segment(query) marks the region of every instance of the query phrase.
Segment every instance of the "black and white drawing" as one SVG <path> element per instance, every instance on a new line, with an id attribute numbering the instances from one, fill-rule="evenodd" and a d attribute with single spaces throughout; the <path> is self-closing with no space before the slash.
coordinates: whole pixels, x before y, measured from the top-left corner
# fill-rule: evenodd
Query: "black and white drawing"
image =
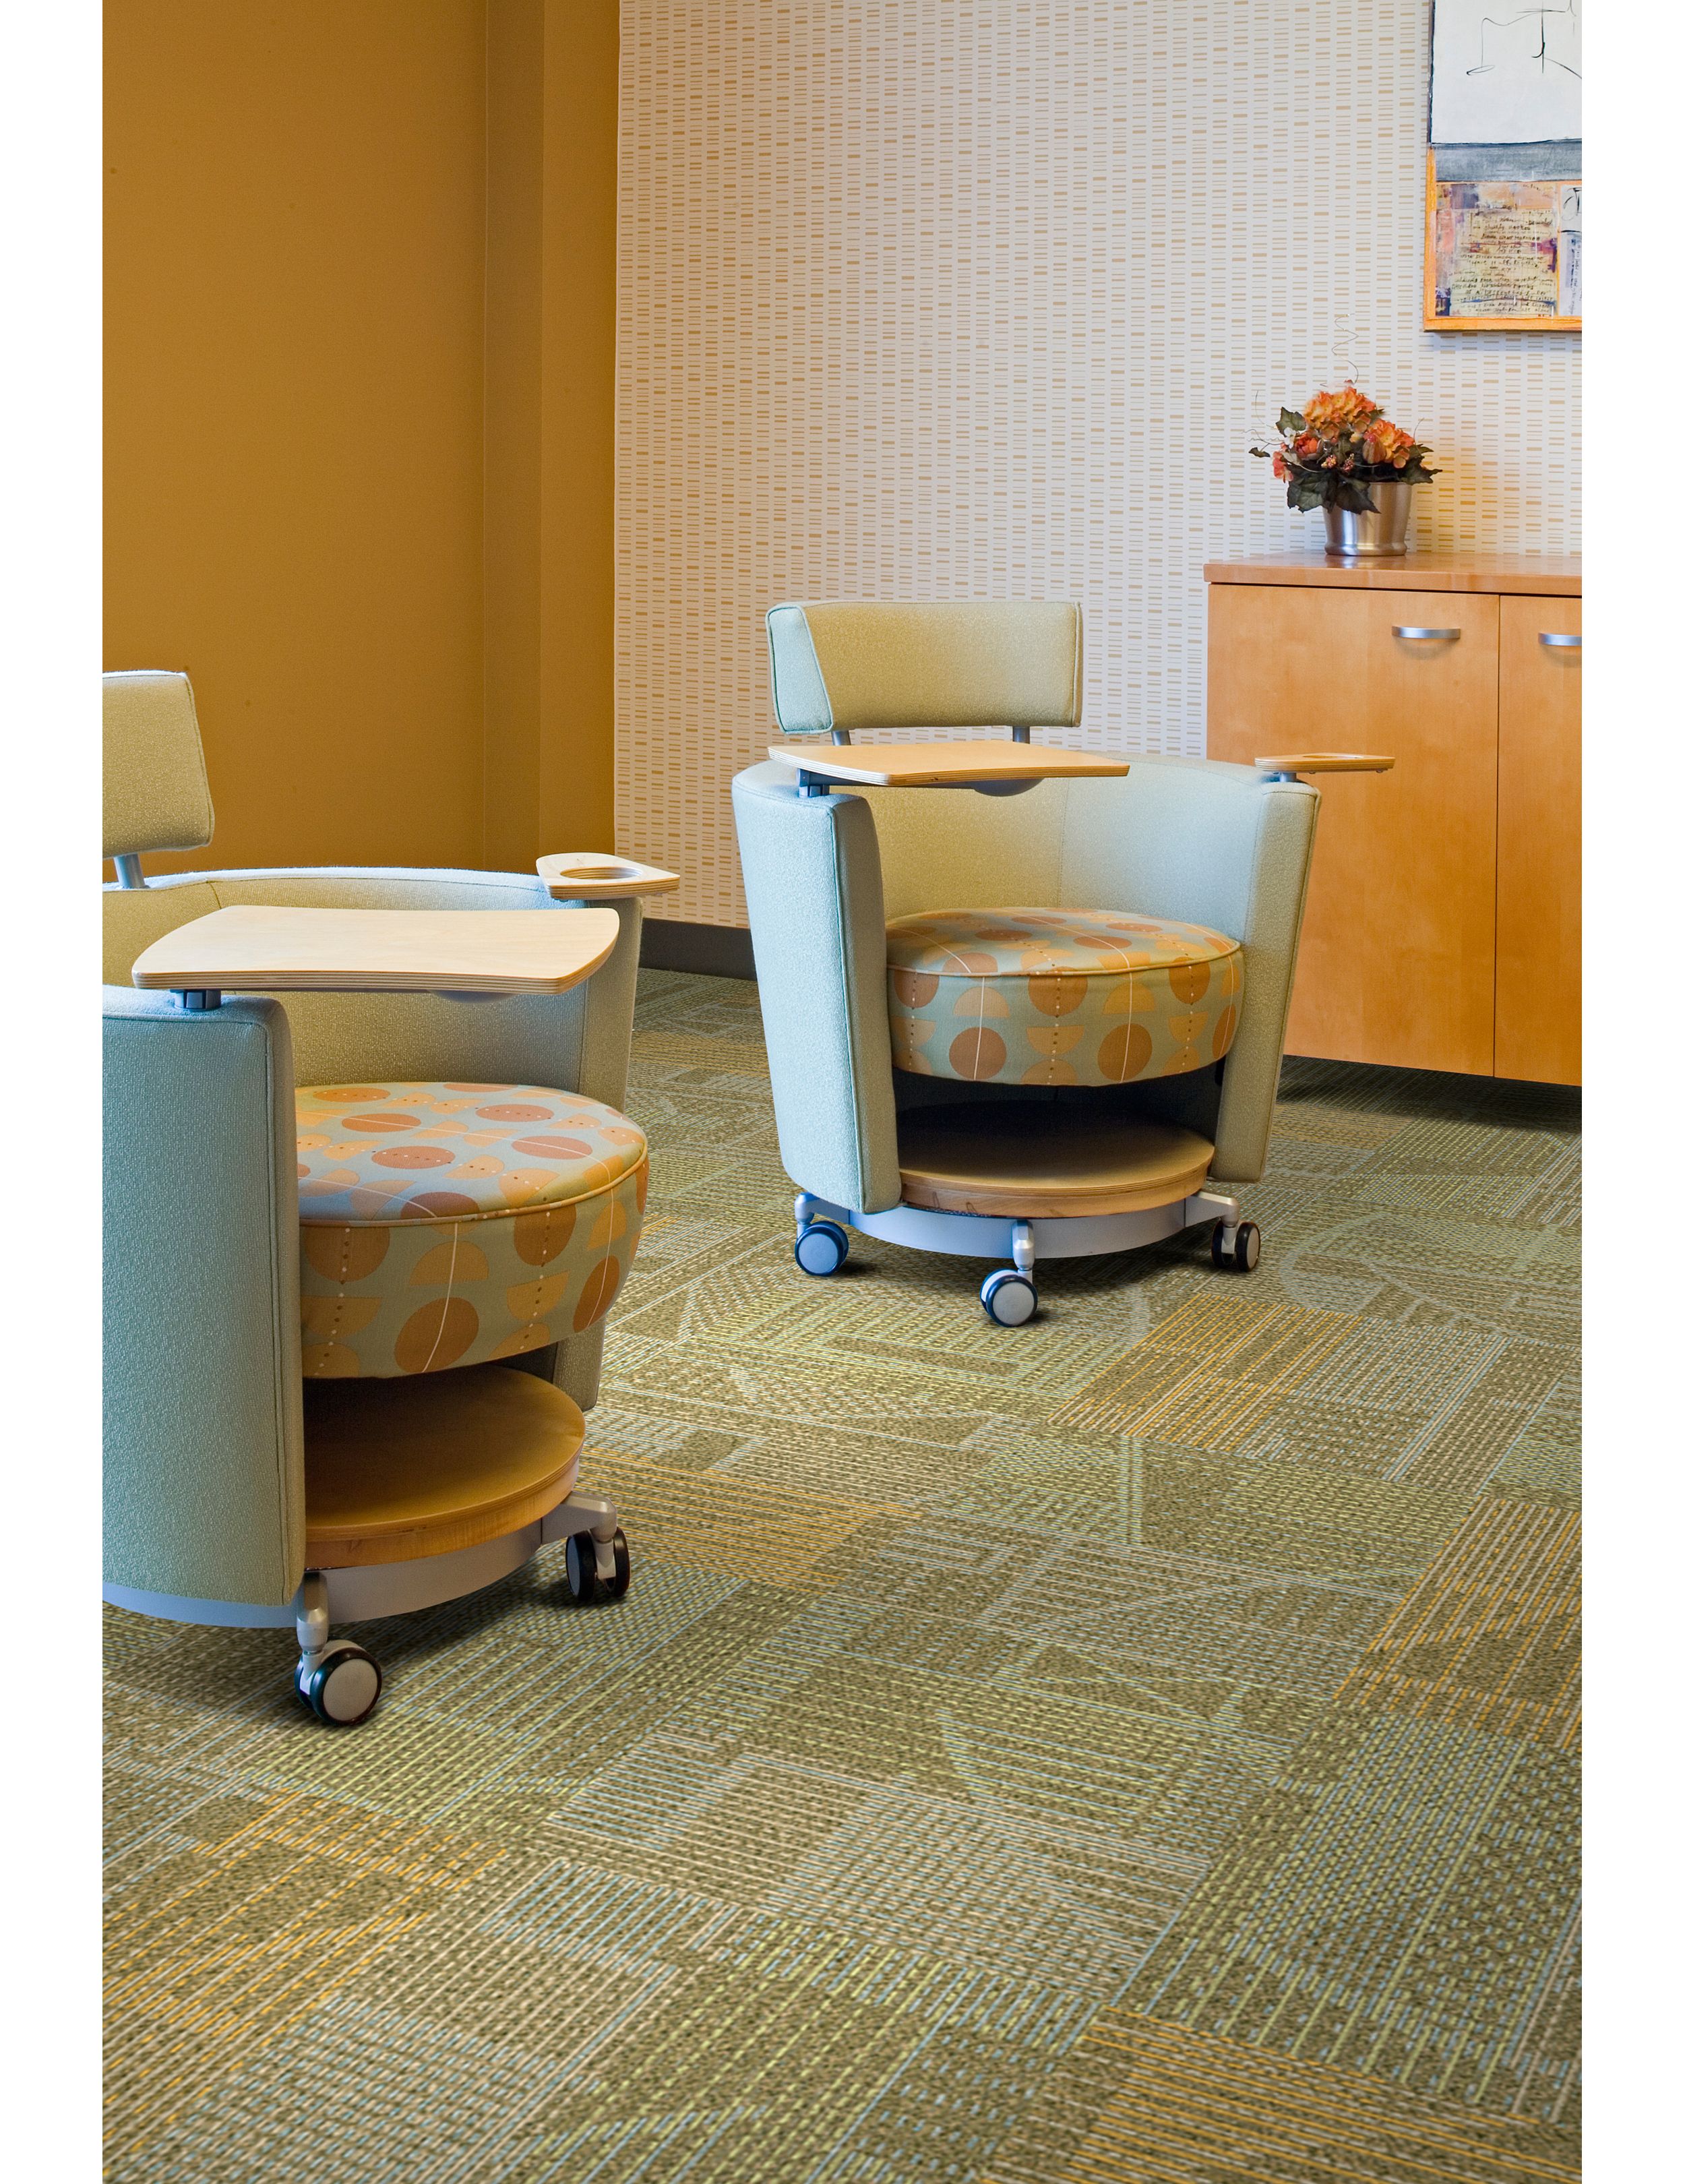
<path id="1" fill-rule="evenodd" d="M 1581 36 L 1584 0 L 1538 0 L 1538 4 L 1517 4 L 1517 0 L 1434 0 L 1430 140 L 1433 145 L 1530 143 L 1578 139 L 1581 134 Z"/>

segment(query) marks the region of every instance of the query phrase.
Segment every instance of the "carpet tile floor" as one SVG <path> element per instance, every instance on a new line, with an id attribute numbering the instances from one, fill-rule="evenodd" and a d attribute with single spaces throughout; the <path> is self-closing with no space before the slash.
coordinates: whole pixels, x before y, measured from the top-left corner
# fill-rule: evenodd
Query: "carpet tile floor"
<path id="1" fill-rule="evenodd" d="M 1215 1277 L 1200 1234 L 1131 1256 L 1044 1266 L 1042 1318 L 1022 1331 L 992 1327 L 975 1301 L 980 1268 L 859 1239 L 841 1274 L 815 1282 L 795 1268 L 752 985 L 644 973 L 629 1106 L 654 1150 L 650 1225 L 614 1319 L 581 1478 L 620 1503 L 636 1563 L 626 1602 L 581 1612 L 563 1606 L 556 1552 L 481 1596 L 363 1631 L 389 1679 L 380 1713 L 354 1732 L 322 1730 L 288 1693 L 289 1635 L 182 1629 L 108 1610 L 111 2176 L 115 2184 L 259 2184 L 312 2170 L 353 2184 L 1538 2184 L 1577 2176 L 1577 1100 L 1554 1089 L 1290 1061 L 1266 1179 L 1243 1194 L 1266 1240 L 1256 1275 Z"/>

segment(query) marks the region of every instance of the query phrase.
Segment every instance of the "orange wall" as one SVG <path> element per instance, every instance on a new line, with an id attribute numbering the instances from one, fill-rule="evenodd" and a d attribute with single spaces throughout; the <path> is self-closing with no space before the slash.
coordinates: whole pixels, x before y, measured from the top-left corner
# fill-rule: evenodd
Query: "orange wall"
<path id="1" fill-rule="evenodd" d="M 486 288 L 486 858 L 494 865 L 522 867 L 541 851 L 614 846 L 614 529 L 616 179 L 620 0 L 489 0 L 487 23 L 487 202 Z"/>
<path id="2" fill-rule="evenodd" d="M 524 863 L 541 849 L 612 844 L 612 405 L 616 6 L 595 0 L 295 0 L 268 7 L 209 0 L 110 0 L 107 11 L 107 665 L 186 668 L 197 699 L 219 824 L 212 848 L 155 867 L 304 861 Z M 519 92 L 537 41 L 542 97 Z"/>
<path id="3" fill-rule="evenodd" d="M 567 846 L 614 843 L 614 491 L 619 0 L 549 0 L 545 64 L 547 120 L 544 134 L 545 272 L 542 463 L 545 621 L 542 680 L 543 733 L 538 791 L 540 822 L 548 840 L 567 834 Z"/>

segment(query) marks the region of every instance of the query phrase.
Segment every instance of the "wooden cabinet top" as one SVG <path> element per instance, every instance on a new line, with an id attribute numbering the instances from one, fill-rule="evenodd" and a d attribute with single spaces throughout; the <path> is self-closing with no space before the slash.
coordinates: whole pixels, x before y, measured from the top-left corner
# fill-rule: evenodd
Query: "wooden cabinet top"
<path id="1" fill-rule="evenodd" d="M 1581 572 L 1578 555 L 1504 554 L 1493 553 L 1420 552 L 1397 557 L 1353 560 L 1332 558 L 1321 551 L 1294 550 L 1205 564 L 1204 576 L 1208 583 L 1343 588 L 1365 589 L 1581 596 Z"/>

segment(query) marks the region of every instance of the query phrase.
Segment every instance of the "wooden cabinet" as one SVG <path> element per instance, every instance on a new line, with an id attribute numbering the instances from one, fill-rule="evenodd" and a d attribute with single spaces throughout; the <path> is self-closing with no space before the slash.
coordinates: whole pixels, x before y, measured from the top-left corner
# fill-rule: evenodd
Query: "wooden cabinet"
<path id="1" fill-rule="evenodd" d="M 1580 1080 L 1581 948 L 1580 862 L 1580 651 L 1577 645 L 1549 641 L 1580 636 L 1582 604 L 1578 599 L 1508 595 L 1501 600 L 1494 1073 L 1504 1077 L 1574 1084 Z"/>
<path id="2" fill-rule="evenodd" d="M 1538 641 L 1578 633 L 1577 566 L 1538 558 L 1417 556 L 1358 567 L 1296 555 L 1210 566 L 1208 755 L 1242 761 L 1293 750 L 1370 750 L 1396 759 L 1389 773 L 1321 775 L 1322 801 L 1287 1045 L 1289 1052 L 1419 1068 L 1573 1082 L 1578 1076 L 1578 650 Z"/>

